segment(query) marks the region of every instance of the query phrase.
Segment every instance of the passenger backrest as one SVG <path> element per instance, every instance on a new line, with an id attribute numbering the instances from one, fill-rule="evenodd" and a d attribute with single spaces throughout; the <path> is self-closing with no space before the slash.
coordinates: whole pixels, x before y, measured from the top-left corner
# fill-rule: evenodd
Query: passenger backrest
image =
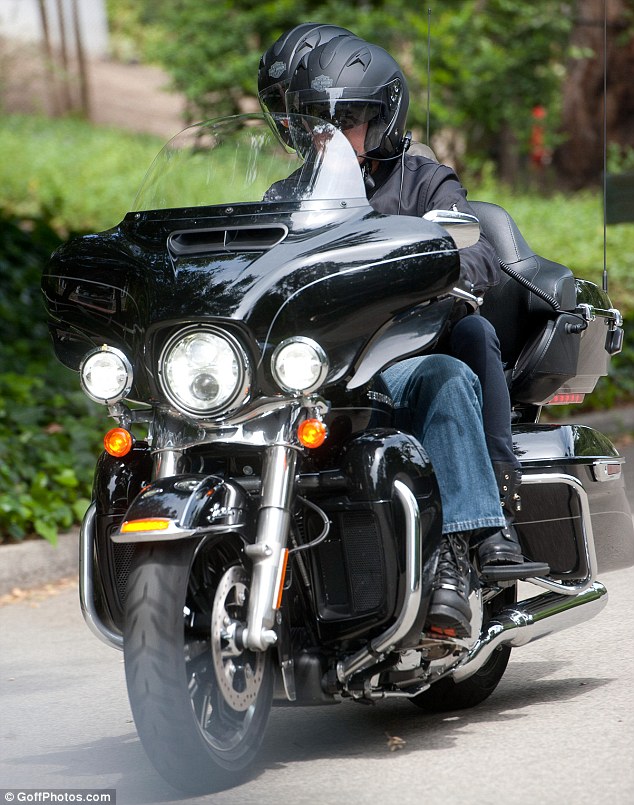
<path id="1" fill-rule="evenodd" d="M 573 311 L 576 305 L 576 292 L 574 276 L 567 267 L 539 256 L 529 246 L 511 217 L 502 207 L 488 202 L 472 201 L 471 205 L 480 222 L 482 230 L 494 248 L 500 260 L 557 300 L 562 311 Z M 494 325 L 500 341 L 503 362 L 510 368 L 514 367 L 525 345 L 543 329 L 547 321 L 557 315 L 550 305 L 531 292 L 512 277 L 502 272 L 501 282 L 486 292 L 481 312 Z"/>

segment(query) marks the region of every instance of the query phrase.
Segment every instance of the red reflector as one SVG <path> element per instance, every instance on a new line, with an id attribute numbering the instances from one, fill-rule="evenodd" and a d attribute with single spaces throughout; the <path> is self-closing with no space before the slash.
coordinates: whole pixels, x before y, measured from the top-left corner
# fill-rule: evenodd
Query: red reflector
<path id="1" fill-rule="evenodd" d="M 551 405 L 579 404 L 583 402 L 585 395 L 584 393 L 563 393 L 554 395 L 546 404 Z"/>

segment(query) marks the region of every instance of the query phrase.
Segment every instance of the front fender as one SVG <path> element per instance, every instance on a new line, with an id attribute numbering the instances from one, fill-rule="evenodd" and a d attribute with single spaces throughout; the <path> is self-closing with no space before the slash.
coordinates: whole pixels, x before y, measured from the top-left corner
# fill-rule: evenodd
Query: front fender
<path id="1" fill-rule="evenodd" d="M 118 544 L 157 541 L 165 541 L 204 536 L 216 532 L 223 533 L 234 532 L 246 543 L 253 543 L 256 514 L 255 504 L 239 484 L 213 475 L 187 474 L 157 480 L 145 487 L 134 500 L 125 515 L 119 529 L 112 534 L 112 541 Z"/>

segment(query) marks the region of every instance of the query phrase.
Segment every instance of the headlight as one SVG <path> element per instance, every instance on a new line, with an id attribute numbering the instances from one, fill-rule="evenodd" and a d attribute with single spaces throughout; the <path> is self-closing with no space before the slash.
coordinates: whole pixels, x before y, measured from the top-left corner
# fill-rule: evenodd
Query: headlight
<path id="1" fill-rule="evenodd" d="M 197 326 L 177 333 L 166 343 L 159 360 L 160 382 L 166 395 L 176 407 L 195 416 L 207 416 L 217 413 L 225 413 L 235 409 L 244 401 L 249 391 L 250 377 L 248 358 L 237 340 L 227 333 L 215 328 Z"/>
<path id="2" fill-rule="evenodd" d="M 321 386 L 327 375 L 329 366 L 327 356 L 319 344 L 309 338 L 299 336 L 287 339 L 279 344 L 272 355 L 272 372 L 276 381 L 283 390 L 290 392 L 312 392 Z"/>
<path id="3" fill-rule="evenodd" d="M 103 404 L 114 404 L 127 396 L 131 390 L 133 379 L 133 372 L 131 364 L 123 352 L 110 346 L 105 345 L 100 348 L 94 350 L 87 354 L 80 365 L 80 379 L 83 390 L 91 399 Z"/>

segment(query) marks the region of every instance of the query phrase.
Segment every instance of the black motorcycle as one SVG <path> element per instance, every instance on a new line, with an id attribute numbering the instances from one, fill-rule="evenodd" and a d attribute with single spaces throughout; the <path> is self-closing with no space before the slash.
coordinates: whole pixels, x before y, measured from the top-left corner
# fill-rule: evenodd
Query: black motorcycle
<path id="1" fill-rule="evenodd" d="M 57 250 L 44 272 L 43 286 L 57 358 L 79 373 L 83 390 L 116 420 L 96 468 L 93 499 L 81 529 L 80 597 L 85 620 L 96 635 L 123 652 L 131 708 L 142 744 L 159 773 L 178 789 L 203 792 L 235 783 L 256 757 L 274 701 L 304 705 L 403 698 L 428 711 L 473 707 L 491 694 L 505 671 L 512 648 L 590 619 L 608 602 L 596 573 L 634 565 L 634 534 L 621 471 L 623 460 L 607 438 L 589 427 L 538 423 L 542 405 L 577 401 L 592 390 L 622 341 L 621 317 L 603 290 L 531 251 L 505 210 L 487 203 L 473 203 L 479 220 L 449 211 L 423 219 L 378 214 L 369 206 L 358 161 L 344 136 L 326 123 L 289 118 L 276 123 L 291 128 L 296 149 L 285 147 L 262 116 L 239 116 L 190 127 L 168 144 L 150 169 L 132 212 L 110 231 L 74 239 Z M 441 536 L 441 505 L 433 468 L 418 440 L 394 427 L 392 402 L 380 380 L 380 371 L 402 358 L 432 351 L 446 330 L 456 299 L 481 304 L 459 281 L 459 247 L 477 240 L 480 225 L 496 247 L 505 271 L 503 283 L 488 292 L 480 311 L 494 323 L 500 336 L 513 404 L 515 450 L 523 466 L 522 507 L 516 525 L 525 555 L 544 571 L 527 580 L 543 591 L 517 603 L 514 573 L 471 573 L 472 639 L 438 638 L 424 629 Z"/>

